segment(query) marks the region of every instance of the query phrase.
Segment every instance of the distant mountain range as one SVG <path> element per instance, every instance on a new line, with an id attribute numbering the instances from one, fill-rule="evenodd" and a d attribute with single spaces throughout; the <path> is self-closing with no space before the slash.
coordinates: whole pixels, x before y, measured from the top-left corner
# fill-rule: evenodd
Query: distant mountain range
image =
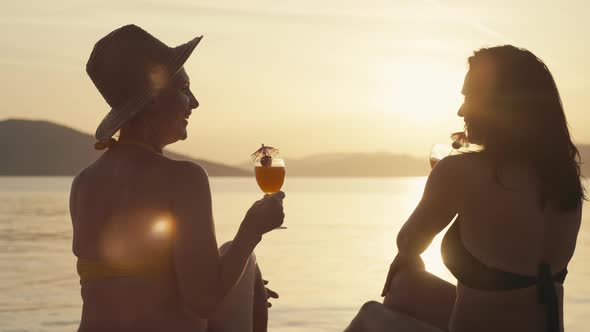
<path id="1" fill-rule="evenodd" d="M 346 153 L 314 155 L 306 157 L 302 159 L 292 159 L 286 160 L 286 167 L 289 176 L 318 177 L 395 177 L 418 176 L 427 175 L 430 169 L 427 157 L 423 158 L 417 158 L 407 155 L 400 155 L 382 152 L 377 152 L 373 153 Z M 243 164 L 241 168 L 247 168 L 250 166 Z"/>
<path id="2" fill-rule="evenodd" d="M 423 158 L 418 158 L 406 155 L 402 155 L 387 153 L 352 153 L 350 154 L 316 155 L 297 160 L 287 160 L 286 165 L 289 176 L 326 177 L 389 177 L 422 176 L 428 175 L 431 169 L 426 156 Z M 577 145 L 582 161 L 590 160 L 590 145 Z M 582 175 L 586 176 L 590 176 L 590 166 L 584 163 L 582 165 Z"/>
<path id="3" fill-rule="evenodd" d="M 74 175 L 97 159 L 102 152 L 93 149 L 95 140 L 93 136 L 64 126 L 46 121 L 37 121 L 9 119 L 0 122 L 0 175 Z M 289 176 L 322 177 L 394 177 L 427 175 L 430 169 L 427 159 L 381 152 L 375 153 L 339 153 L 315 155 L 300 159 L 290 159 L 286 161 Z M 253 172 L 251 164 L 245 164 L 235 167 L 165 151 L 167 156 L 173 159 L 194 161 L 203 166 L 211 176 L 250 176 Z M 578 145 L 583 160 L 588 160 L 590 156 L 590 145 Z M 590 167 L 584 167 L 582 172 L 586 175 L 590 174 Z"/>
<path id="4" fill-rule="evenodd" d="M 0 159 L 0 175 L 74 175 L 97 159 L 103 153 L 94 149 L 95 140 L 93 136 L 61 125 L 45 121 L 37 121 L 9 119 L 4 121 L 0 121 Z M 203 166 L 211 176 L 249 176 L 249 172 L 242 169 L 204 160 L 195 159 L 185 155 L 168 152 L 164 152 L 167 156 L 173 159 L 194 161 Z"/>

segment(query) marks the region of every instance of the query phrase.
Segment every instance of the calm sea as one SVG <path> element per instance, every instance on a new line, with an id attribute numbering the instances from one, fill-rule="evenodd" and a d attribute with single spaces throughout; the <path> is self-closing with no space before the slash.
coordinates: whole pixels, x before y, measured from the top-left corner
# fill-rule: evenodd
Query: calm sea
<path id="1" fill-rule="evenodd" d="M 285 205 L 287 230 L 276 230 L 265 236 L 256 253 L 264 275 L 271 282 L 269 286 L 282 296 L 270 310 L 270 331 L 341 331 L 364 302 L 378 299 L 388 266 L 395 253 L 395 235 L 419 199 L 426 178 L 356 179 L 325 179 L 289 178 L 284 189 L 287 194 Z M 71 252 L 71 227 L 68 209 L 68 199 L 71 177 L 0 177 L 0 331 L 75 331 L 80 317 L 81 302 L 74 258 Z M 590 263 L 590 231 L 586 213 L 566 285 L 565 324 L 568 331 L 587 331 L 590 320 Z M 246 210 L 261 194 L 252 178 L 211 178 L 216 227 L 220 244 L 232 238 Z M 446 280 L 455 281 L 443 265 L 439 255 L 440 236 L 424 255 L 428 269 Z"/>

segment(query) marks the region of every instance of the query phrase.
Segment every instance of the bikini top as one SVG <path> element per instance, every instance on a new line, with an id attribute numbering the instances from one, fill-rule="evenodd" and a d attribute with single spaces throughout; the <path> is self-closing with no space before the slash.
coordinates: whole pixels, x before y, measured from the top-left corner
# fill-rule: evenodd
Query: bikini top
<path id="1" fill-rule="evenodd" d="M 460 216 L 456 220 L 444 236 L 441 247 L 442 256 L 444 263 L 453 275 L 464 285 L 470 288 L 489 291 L 506 291 L 536 286 L 538 304 L 547 304 L 546 332 L 558 332 L 560 328 L 558 299 L 554 284 L 556 282 L 563 284 L 568 271 L 566 267 L 552 276 L 550 264 L 541 261 L 538 265 L 538 272 L 536 276 L 529 276 L 517 274 L 488 266 L 472 255 L 465 247 L 462 241 L 460 231 Z"/>

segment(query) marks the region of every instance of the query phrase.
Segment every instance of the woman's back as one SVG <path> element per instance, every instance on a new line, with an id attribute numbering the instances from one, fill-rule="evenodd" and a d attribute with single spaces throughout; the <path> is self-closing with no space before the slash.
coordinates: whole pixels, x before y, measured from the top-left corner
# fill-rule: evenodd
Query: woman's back
<path id="1" fill-rule="evenodd" d="M 574 210 L 566 212 L 557 211 L 549 205 L 544 210 L 540 204 L 540 184 L 531 167 L 523 164 L 514 163 L 503 167 L 497 173 L 492 163 L 484 155 L 470 154 L 456 157 L 462 171 L 462 181 L 459 214 L 461 218 L 460 229 L 461 239 L 466 250 L 478 260 L 487 266 L 520 275 L 534 277 L 538 275 L 539 263 L 545 262 L 551 265 L 551 273 L 555 274 L 566 267 L 573 254 L 581 219 L 581 206 Z M 492 329 L 531 331 L 540 330 L 545 324 L 546 307 L 537 304 L 537 290 L 535 286 L 507 291 L 486 291 L 467 287 L 459 283 L 457 290 L 457 299 L 451 324 L 454 331 L 469 331 L 477 325 L 479 330 L 486 326 Z M 556 282 L 559 303 L 563 298 L 563 287 Z"/>
<path id="2" fill-rule="evenodd" d="M 174 230 L 170 207 L 171 194 L 174 184 L 174 161 L 136 146 L 120 146 L 111 149 L 78 176 L 73 185 L 71 207 L 74 230 L 73 252 L 79 258 L 78 267 L 85 280 L 81 283 L 84 303 L 81 331 L 90 331 L 95 328 L 111 328 L 129 326 L 183 331 L 197 328 L 184 314 L 175 281 L 172 253 Z"/>

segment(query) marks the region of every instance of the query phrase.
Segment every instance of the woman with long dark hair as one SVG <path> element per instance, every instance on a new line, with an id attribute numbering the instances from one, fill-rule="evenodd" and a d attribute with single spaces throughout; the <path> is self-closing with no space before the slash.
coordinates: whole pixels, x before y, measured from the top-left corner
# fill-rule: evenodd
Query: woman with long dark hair
<path id="1" fill-rule="evenodd" d="M 532 53 L 526 50 L 507 45 L 482 49 L 469 58 L 469 70 L 466 76 L 463 89 L 465 100 L 458 113 L 465 120 L 466 141 L 483 146 L 481 151 L 450 156 L 443 159 L 434 167 L 428 179 L 422 199 L 397 236 L 398 253 L 390 268 L 383 292 L 385 306 L 420 321 L 417 330 L 484 331 L 562 331 L 564 283 L 568 264 L 573 255 L 581 220 L 582 203 L 585 197 L 580 178 L 579 154 L 571 140 L 563 108 L 555 82 L 546 65 Z M 441 247 L 444 263 L 458 280 L 456 287 L 425 271 L 419 255 L 428 247 L 435 236 L 457 217 L 445 235 Z M 378 305 L 371 302 L 364 306 L 349 330 L 353 332 Z"/>

